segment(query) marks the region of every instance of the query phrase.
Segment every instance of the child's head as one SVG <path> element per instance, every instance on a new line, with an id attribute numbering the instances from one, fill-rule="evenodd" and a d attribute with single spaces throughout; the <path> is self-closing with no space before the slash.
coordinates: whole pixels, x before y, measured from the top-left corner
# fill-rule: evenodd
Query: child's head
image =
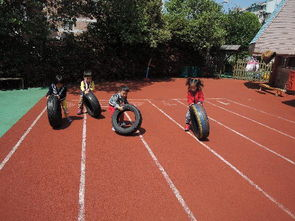
<path id="1" fill-rule="evenodd" d="M 188 90 L 193 92 L 200 91 L 202 89 L 203 85 L 202 81 L 198 79 L 192 78 L 188 78 L 186 82 L 187 87 L 188 85 Z"/>
<path id="2" fill-rule="evenodd" d="M 127 98 L 128 94 L 129 90 L 130 91 L 129 87 L 125 86 L 123 86 L 121 87 L 119 92 L 122 97 Z"/>
<path id="3" fill-rule="evenodd" d="M 56 75 L 54 82 L 57 88 L 61 88 L 64 84 L 64 81 L 62 76 L 60 75 Z"/>
<path id="4" fill-rule="evenodd" d="M 84 74 L 83 77 L 84 75 L 84 80 L 88 83 L 90 83 L 92 80 L 92 74 L 91 70 L 86 70 L 85 72 L 84 70 Z"/>

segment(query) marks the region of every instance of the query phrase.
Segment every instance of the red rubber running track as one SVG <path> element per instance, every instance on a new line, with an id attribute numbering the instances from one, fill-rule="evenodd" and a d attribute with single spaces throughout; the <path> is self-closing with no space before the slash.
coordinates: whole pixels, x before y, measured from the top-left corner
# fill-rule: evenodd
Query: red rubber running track
<path id="1" fill-rule="evenodd" d="M 136 135 L 127 137 L 118 135 L 111 131 L 110 114 L 104 111 L 102 119 L 94 119 L 89 116 L 75 116 L 77 96 L 70 93 L 67 99 L 74 121 L 61 130 L 52 130 L 48 123 L 44 98 L 0 139 L 0 193 L 1 197 L 0 220 L 295 220 L 295 149 L 295 108 L 282 103 L 295 98 L 291 96 L 277 97 L 270 94 L 259 94 L 254 90 L 246 88 L 243 81 L 225 80 L 205 80 L 204 92 L 207 98 L 205 107 L 210 118 L 211 133 L 208 141 L 199 142 L 190 134 L 183 131 L 184 116 L 186 111 L 184 79 L 173 79 L 169 81 L 142 84 L 140 89 L 130 93 L 130 101 L 138 106 L 144 118 L 142 128 Z M 103 106 L 107 106 L 107 100 L 111 92 L 97 91 L 96 94 Z M 137 85 L 130 83 L 132 88 Z"/>

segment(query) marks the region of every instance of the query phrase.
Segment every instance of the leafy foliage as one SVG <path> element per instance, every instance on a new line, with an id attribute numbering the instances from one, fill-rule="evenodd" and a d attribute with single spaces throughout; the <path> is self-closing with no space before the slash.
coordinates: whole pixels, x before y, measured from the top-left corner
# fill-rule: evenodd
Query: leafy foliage
<path id="1" fill-rule="evenodd" d="M 225 17 L 221 10 L 221 6 L 211 0 L 171 0 L 166 4 L 167 8 L 167 12 L 165 15 L 166 21 L 167 19 L 168 26 L 171 31 L 174 41 L 187 43 L 188 44 L 195 49 L 201 51 L 206 50 L 210 50 L 213 46 L 218 46 L 224 43 L 226 32 L 222 24 L 224 23 Z"/>
<path id="2" fill-rule="evenodd" d="M 231 11 L 230 11 L 226 18 L 225 27 L 227 35 L 226 36 L 226 43 L 229 44 L 235 44 L 240 45 L 245 49 L 247 50 L 249 44 L 259 30 L 261 26 L 257 17 L 253 14 L 249 12 L 239 12 L 235 10 Z"/>

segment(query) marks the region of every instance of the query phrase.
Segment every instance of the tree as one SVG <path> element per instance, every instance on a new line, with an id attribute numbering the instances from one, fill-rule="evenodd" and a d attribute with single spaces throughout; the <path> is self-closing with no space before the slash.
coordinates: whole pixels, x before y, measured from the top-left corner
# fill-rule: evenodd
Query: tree
<path id="1" fill-rule="evenodd" d="M 0 2 L 0 12 L 1 16 L 0 19 L 0 62 L 2 74 L 11 75 L 26 75 L 31 72 L 31 68 L 37 68 L 41 60 L 45 42 L 47 41 L 47 37 L 49 33 L 49 25 L 45 13 L 43 12 L 43 8 L 46 1 L 11 1 L 5 0 Z"/>
<path id="2" fill-rule="evenodd" d="M 169 29 L 171 32 L 173 41 L 185 43 L 189 45 L 193 48 L 201 52 L 208 52 L 212 47 L 221 45 L 224 41 L 226 33 L 224 28 L 222 24 L 224 21 L 224 15 L 221 10 L 221 6 L 212 0 L 170 0 L 166 5 L 167 13 L 166 11 L 165 17 L 167 21 Z"/>
<path id="3" fill-rule="evenodd" d="M 257 17 L 257 16 L 252 13 L 248 12 L 240 12 L 236 10 L 233 10 L 228 13 L 225 24 L 225 28 L 227 33 L 226 40 L 226 44 L 228 44 L 241 45 L 243 50 L 247 50 L 251 41 L 255 36 L 259 30 L 261 26 Z"/>
<path id="4" fill-rule="evenodd" d="M 29 76 L 30 82 L 35 85 L 46 82 L 62 69 L 69 81 L 76 81 L 84 68 L 93 68 L 99 79 L 123 79 L 143 76 L 148 64 L 158 69 L 158 73 L 178 73 L 180 67 L 184 65 L 204 65 L 204 57 L 209 65 L 209 59 L 220 45 L 225 43 L 232 44 L 241 44 L 246 48 L 249 42 L 253 38 L 260 26 L 256 17 L 249 13 L 239 13 L 233 10 L 227 15 L 223 13 L 222 7 L 213 0 L 171 0 L 166 3 L 166 7 L 162 9 L 162 0 L 58 0 L 22 1 L 0 0 L 0 73 L 12 76 L 21 75 Z M 77 18 L 82 16 L 97 20 L 88 26 L 88 31 L 78 36 L 71 33 L 63 33 L 63 38 L 59 40 L 50 38 L 51 31 L 66 23 L 75 23 Z"/>
<path id="5" fill-rule="evenodd" d="M 129 0 L 122 1 L 116 0 L 100 0 L 102 1 L 88 2 L 88 6 L 89 16 L 96 18 L 97 22 L 92 24 L 89 28 L 89 34 L 106 44 L 115 44 L 130 45 L 143 44 L 151 47 L 155 47 L 159 44 L 169 39 L 169 33 L 165 29 L 165 24 L 162 17 L 161 10 L 162 3 L 161 0 L 145 0 L 147 1 Z"/>
<path id="6" fill-rule="evenodd" d="M 161 12 L 162 4 L 162 0 L 148 0 L 144 1 L 132 0 L 121 1 L 117 0 L 102 0 L 94 2 L 90 0 L 87 4 L 88 17 L 96 18 L 96 22 L 89 25 L 88 30 L 83 37 L 83 43 L 87 43 L 88 47 L 94 49 L 97 54 L 97 58 L 102 65 L 100 66 L 109 67 L 104 70 L 109 73 L 108 77 L 115 78 L 120 78 L 133 77 L 137 75 L 143 76 L 144 69 L 153 55 L 158 46 L 165 43 L 170 37 L 170 32 L 166 29 L 166 25 Z M 99 71 L 104 68 L 99 68 Z"/>

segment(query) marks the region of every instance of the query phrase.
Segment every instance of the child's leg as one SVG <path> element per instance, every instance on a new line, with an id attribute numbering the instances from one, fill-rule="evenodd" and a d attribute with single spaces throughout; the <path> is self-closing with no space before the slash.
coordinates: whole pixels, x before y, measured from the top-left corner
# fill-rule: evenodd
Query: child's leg
<path id="1" fill-rule="evenodd" d="M 108 109 L 111 114 L 112 116 L 115 111 L 116 109 L 112 106 L 110 104 Z M 124 114 L 121 114 L 119 118 L 120 122 L 123 122 L 124 120 Z"/>
<path id="2" fill-rule="evenodd" d="M 186 119 L 185 120 L 186 124 L 190 124 L 191 120 L 190 113 L 189 109 L 186 114 Z"/>
<path id="3" fill-rule="evenodd" d="M 68 114 L 69 114 L 67 106 L 67 104 L 66 100 L 62 100 L 64 101 L 61 101 L 61 106 L 64 112 L 65 117 L 68 118 Z"/>
<path id="4" fill-rule="evenodd" d="M 111 117 L 115 111 L 115 108 L 113 106 L 109 105 L 108 109 L 109 113 L 110 111 Z M 115 130 L 112 126 L 112 130 L 115 131 Z"/>
<path id="5" fill-rule="evenodd" d="M 119 118 L 120 122 L 124 122 L 124 114 L 125 116 L 124 111 L 120 116 Z"/>
<path id="6" fill-rule="evenodd" d="M 108 110 L 109 111 L 112 116 L 115 111 L 115 108 L 113 106 L 109 105 Z"/>
<path id="7" fill-rule="evenodd" d="M 124 112 L 120 115 L 119 119 L 121 123 L 122 122 L 123 124 L 124 120 L 124 116 L 125 116 Z M 125 104 L 121 103 L 120 106 L 121 104 L 121 106 Z"/>
<path id="8" fill-rule="evenodd" d="M 191 123 L 190 111 L 188 110 L 186 114 L 186 119 L 185 120 L 186 124 L 184 129 L 186 132 L 190 130 L 190 121 Z"/>

